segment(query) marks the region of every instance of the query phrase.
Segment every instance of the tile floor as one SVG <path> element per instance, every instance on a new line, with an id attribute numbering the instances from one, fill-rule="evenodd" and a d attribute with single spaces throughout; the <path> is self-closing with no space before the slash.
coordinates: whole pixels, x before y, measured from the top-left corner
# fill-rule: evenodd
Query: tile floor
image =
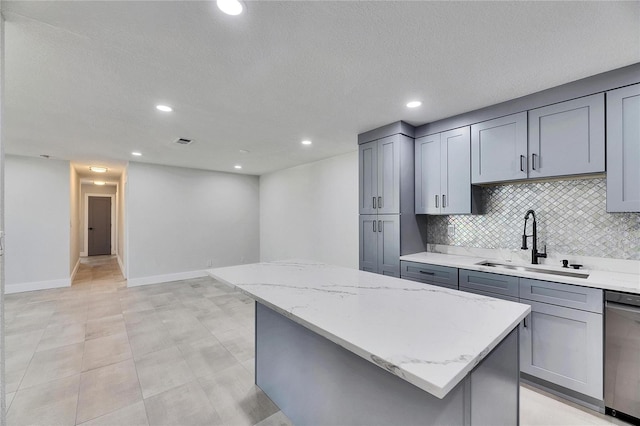
<path id="1" fill-rule="evenodd" d="M 84 258 L 72 287 L 8 295 L 5 299 L 7 420 L 9 425 L 262 425 L 288 425 L 292 424 L 278 408 L 254 383 L 254 309 L 252 300 L 209 278 L 202 278 L 128 289 L 113 256 Z M 602 425 L 623 423 L 523 386 L 521 394 L 521 425 Z"/>

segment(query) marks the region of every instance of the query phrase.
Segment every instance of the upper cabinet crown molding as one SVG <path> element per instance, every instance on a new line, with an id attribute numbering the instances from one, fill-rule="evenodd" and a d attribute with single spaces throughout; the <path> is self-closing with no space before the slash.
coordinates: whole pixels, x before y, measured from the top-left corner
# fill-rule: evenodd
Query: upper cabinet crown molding
<path id="1" fill-rule="evenodd" d="M 640 212 L 640 83 L 615 90 L 606 92 L 607 112 L 607 212 Z"/>

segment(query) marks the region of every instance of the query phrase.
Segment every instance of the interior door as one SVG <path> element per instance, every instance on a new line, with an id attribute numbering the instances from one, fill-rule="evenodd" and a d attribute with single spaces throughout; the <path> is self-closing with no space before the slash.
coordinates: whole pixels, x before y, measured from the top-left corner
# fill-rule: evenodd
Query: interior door
<path id="1" fill-rule="evenodd" d="M 89 196 L 88 201 L 88 256 L 103 255 L 111 255 L 111 197 L 106 197 Z"/>

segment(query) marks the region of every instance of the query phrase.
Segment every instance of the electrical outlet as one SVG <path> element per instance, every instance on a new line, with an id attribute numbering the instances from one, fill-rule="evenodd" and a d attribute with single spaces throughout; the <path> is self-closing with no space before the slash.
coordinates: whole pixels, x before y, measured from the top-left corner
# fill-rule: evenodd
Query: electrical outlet
<path id="1" fill-rule="evenodd" d="M 453 238 L 454 236 L 455 238 L 455 225 L 448 225 L 447 229 L 448 233 L 448 236 Z"/>

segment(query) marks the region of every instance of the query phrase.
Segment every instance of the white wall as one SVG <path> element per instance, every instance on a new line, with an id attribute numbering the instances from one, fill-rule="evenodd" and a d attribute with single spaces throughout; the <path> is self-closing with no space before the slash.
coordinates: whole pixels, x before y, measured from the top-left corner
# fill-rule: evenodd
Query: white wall
<path id="1" fill-rule="evenodd" d="M 118 208 L 116 213 L 118 226 L 117 231 L 117 259 L 122 273 L 125 278 L 128 276 L 126 268 L 126 219 L 125 210 L 126 196 L 125 196 L 127 189 L 126 185 L 127 179 L 127 169 L 126 167 L 121 176 L 118 186 L 117 200 Z"/>
<path id="2" fill-rule="evenodd" d="M 358 153 L 354 152 L 320 161 L 267 174 L 260 177 L 260 261 L 280 260 L 293 258 L 314 260 L 349 267 L 358 268 Z"/>
<path id="3" fill-rule="evenodd" d="M 130 286 L 181 279 L 203 275 L 203 271 L 211 266 L 224 266 L 259 261 L 259 181 L 257 177 L 227 173 L 136 163 L 130 163 L 128 167 L 126 204 L 127 214 L 127 253 L 128 282 Z"/>
<path id="4" fill-rule="evenodd" d="M 80 194 L 80 178 L 74 166 L 70 165 L 70 172 L 69 176 L 70 188 L 70 268 L 71 280 L 75 274 L 77 265 L 79 267 L 79 257 L 82 246 L 81 243 L 82 229 L 81 225 Z"/>
<path id="5" fill-rule="evenodd" d="M 6 227 L 5 288 L 6 293 L 64 286 L 70 286 L 70 163 L 66 161 L 6 155 L 5 160 L 5 222 Z"/>

